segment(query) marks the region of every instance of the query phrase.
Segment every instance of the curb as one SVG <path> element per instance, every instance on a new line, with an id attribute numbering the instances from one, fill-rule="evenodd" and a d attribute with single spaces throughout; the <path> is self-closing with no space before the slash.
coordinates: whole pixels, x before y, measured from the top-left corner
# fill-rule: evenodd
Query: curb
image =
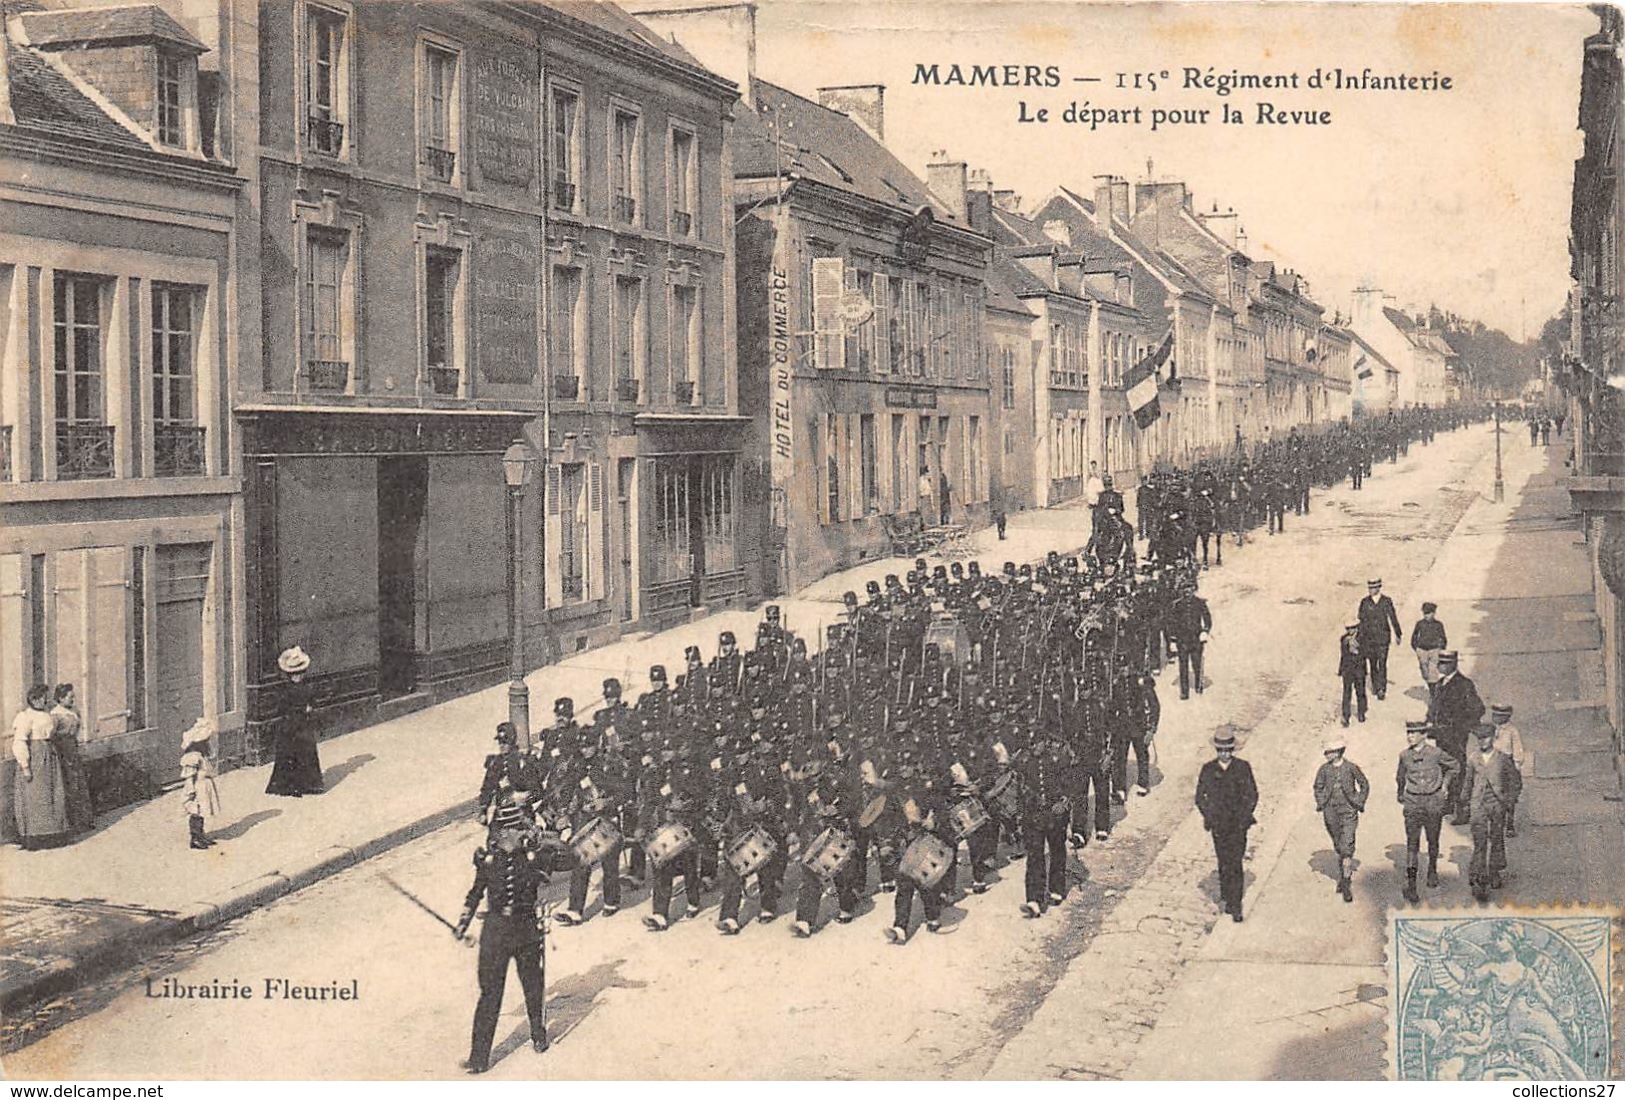
<path id="1" fill-rule="evenodd" d="M 368 859 L 460 820 L 472 819 L 477 801 L 469 798 L 354 846 L 334 845 L 316 851 L 309 863 L 287 872 L 271 872 L 252 879 L 95 944 L 76 957 L 60 959 L 33 973 L 25 980 L 0 991 L 0 1013 L 19 1016 L 24 1009 L 69 992 L 94 979 L 137 965 L 145 949 L 169 945 L 187 940 L 319 882 Z"/>

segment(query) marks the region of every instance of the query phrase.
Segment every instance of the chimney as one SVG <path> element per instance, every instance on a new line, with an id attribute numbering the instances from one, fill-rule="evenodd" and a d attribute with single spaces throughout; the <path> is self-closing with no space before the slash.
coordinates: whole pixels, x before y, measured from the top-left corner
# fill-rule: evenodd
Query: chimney
<path id="1" fill-rule="evenodd" d="M 977 169 L 972 171 L 966 197 L 967 215 L 967 223 L 969 227 L 983 234 L 991 234 L 991 211 L 994 201 L 994 194 L 989 174 L 986 169 Z"/>
<path id="2" fill-rule="evenodd" d="M 738 84 L 742 101 L 748 106 L 754 106 L 752 83 L 755 74 L 756 54 L 756 5 L 748 2 L 701 8 L 685 8 L 667 11 L 636 11 L 630 12 L 656 33 L 679 43 L 708 69 Z"/>
<path id="3" fill-rule="evenodd" d="M 993 190 L 992 195 L 993 205 L 1002 211 L 1009 213 L 1019 213 L 1020 201 L 1020 196 L 1012 189 Z"/>
<path id="4" fill-rule="evenodd" d="M 1057 259 L 1057 286 L 1060 290 L 1078 297 L 1084 297 L 1087 276 L 1084 271 L 1085 259 L 1080 256 L 1074 256 L 1064 260 Z"/>
<path id="5" fill-rule="evenodd" d="M 1212 212 L 1200 215 L 1201 221 L 1207 229 L 1233 249 L 1237 248 L 1238 232 L 1238 216 L 1232 207 L 1221 213 L 1215 204 Z"/>
<path id="6" fill-rule="evenodd" d="M 1018 250 L 1012 254 L 1012 258 L 1042 282 L 1044 286 L 1051 290 L 1058 290 L 1057 248 L 1053 245 L 1035 246 Z"/>
<path id="7" fill-rule="evenodd" d="M 1382 291 L 1376 287 L 1359 286 L 1353 293 L 1353 299 L 1351 325 L 1355 328 L 1369 330 L 1382 310 Z"/>
<path id="8" fill-rule="evenodd" d="M 1044 222 L 1042 228 L 1043 235 L 1068 249 L 1072 246 L 1070 227 L 1064 220 L 1052 219 Z"/>
<path id="9" fill-rule="evenodd" d="M 1248 246 L 1248 238 L 1245 229 L 1238 225 L 1236 233 L 1235 250 L 1241 253 L 1246 254 Z"/>
<path id="10" fill-rule="evenodd" d="M 927 186 L 949 209 L 956 220 L 963 224 L 967 221 L 966 196 L 968 167 L 966 162 L 948 160 L 948 153 L 944 150 L 935 152 L 933 161 L 927 165 Z"/>
<path id="11" fill-rule="evenodd" d="M 818 101 L 820 105 L 847 115 L 853 119 L 878 141 L 884 142 L 884 102 L 885 86 L 880 84 L 855 85 L 822 87 L 818 89 Z"/>

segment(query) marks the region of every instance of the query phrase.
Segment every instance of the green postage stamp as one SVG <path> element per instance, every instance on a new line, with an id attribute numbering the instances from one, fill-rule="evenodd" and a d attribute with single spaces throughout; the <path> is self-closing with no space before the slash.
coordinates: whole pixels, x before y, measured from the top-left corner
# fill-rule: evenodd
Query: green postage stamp
<path id="1" fill-rule="evenodd" d="M 1612 913 L 1566 909 L 1518 913 L 1492 910 L 1391 915 L 1388 957 L 1392 1016 L 1389 1028 L 1390 1069 L 1398 1080 L 1598 1080 L 1616 1075 L 1617 1037 L 1614 1032 L 1621 927 Z"/>

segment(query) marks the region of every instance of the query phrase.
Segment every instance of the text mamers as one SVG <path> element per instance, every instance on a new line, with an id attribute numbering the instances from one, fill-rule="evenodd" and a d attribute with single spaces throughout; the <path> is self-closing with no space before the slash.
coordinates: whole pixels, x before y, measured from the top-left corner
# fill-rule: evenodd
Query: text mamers
<path id="1" fill-rule="evenodd" d="M 1043 87 L 1058 87 L 1062 78 L 1058 67 L 1014 64 L 964 65 L 954 63 L 947 65 L 917 63 L 912 83 L 916 85 L 1005 87 L 1010 86 Z"/>

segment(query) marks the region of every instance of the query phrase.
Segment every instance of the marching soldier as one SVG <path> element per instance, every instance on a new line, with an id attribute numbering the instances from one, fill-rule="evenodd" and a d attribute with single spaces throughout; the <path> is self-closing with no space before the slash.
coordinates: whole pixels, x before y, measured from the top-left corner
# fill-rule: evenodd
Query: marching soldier
<path id="1" fill-rule="evenodd" d="M 474 853 L 475 877 L 454 935 L 463 940 L 483 899 L 486 903 L 483 931 L 479 938 L 478 974 L 480 993 L 474 1016 L 469 1057 L 461 1064 L 470 1075 L 487 1072 L 510 960 L 514 963 L 524 994 L 533 1048 L 540 1054 L 550 1045 L 545 1025 L 545 994 L 543 954 L 545 918 L 541 888 L 546 881 L 554 849 L 525 839 L 526 834 L 515 828 L 494 829 L 489 843 Z"/>
<path id="2" fill-rule="evenodd" d="M 1136 765 L 1136 795 L 1148 796 L 1150 788 L 1150 747 L 1160 722 L 1160 704 L 1152 676 L 1124 671 L 1113 696 L 1112 708 L 1116 718 L 1116 729 L 1112 732 L 1113 761 L 1113 782 L 1116 790 L 1126 793 L 1128 751 L 1133 748 Z"/>
<path id="3" fill-rule="evenodd" d="M 529 787 L 529 771 L 525 757 L 518 750 L 517 732 L 512 723 L 502 722 L 497 725 L 495 734 L 496 752 L 486 756 L 484 763 L 484 775 L 478 798 L 478 810 L 482 820 L 486 820 L 500 792 Z"/>
<path id="4" fill-rule="evenodd" d="M 602 912 L 605 917 L 616 915 L 620 907 L 620 824 L 624 819 L 625 809 L 635 801 L 635 779 L 619 738 L 610 736 L 602 749 L 588 742 L 580 747 L 580 763 L 566 771 L 575 779 L 568 815 L 575 837 L 598 820 L 611 829 L 616 838 L 596 861 L 601 869 Z M 571 874 L 568 907 L 558 918 L 562 924 L 571 925 L 583 923 L 587 895 L 593 867 L 578 857 Z"/>
<path id="5" fill-rule="evenodd" d="M 1071 788 L 1075 760 L 1056 729 L 1045 727 L 1040 729 L 1032 747 L 1021 754 L 1016 763 L 1021 785 L 1021 836 L 1027 859 L 1025 882 L 1027 898 L 1021 905 L 1021 915 L 1030 918 L 1041 916 L 1047 904 L 1058 905 L 1066 899 L 1066 829 L 1069 812 L 1067 793 Z"/>
<path id="6" fill-rule="evenodd" d="M 1236 741 L 1233 734 L 1223 729 L 1212 738 L 1217 757 L 1203 765 L 1199 777 L 1195 801 L 1205 829 L 1211 834 L 1217 859 L 1221 898 L 1225 909 L 1238 924 L 1243 920 L 1242 901 L 1244 886 L 1243 864 L 1248 830 L 1253 823 L 1259 793 L 1249 763 L 1235 756 Z"/>
<path id="7" fill-rule="evenodd" d="M 1212 627 L 1212 618 L 1206 601 L 1197 596 L 1194 578 L 1180 581 L 1179 592 L 1169 610 L 1167 633 L 1170 641 L 1177 647 L 1180 695 L 1182 700 L 1188 699 L 1192 685 L 1198 694 L 1203 693 L 1203 651 Z"/>
<path id="8" fill-rule="evenodd" d="M 1314 798 L 1339 860 L 1339 875 L 1337 890 L 1346 902 L 1352 902 L 1351 880 L 1359 814 L 1364 810 L 1369 794 L 1369 783 L 1361 768 L 1345 759 L 1346 743 L 1341 736 L 1327 740 L 1323 749 L 1326 759 L 1317 772 L 1314 782 Z"/>
<path id="9" fill-rule="evenodd" d="M 952 850 L 957 841 L 950 832 L 947 820 L 948 809 L 940 783 L 931 775 L 932 759 L 927 755 L 917 760 L 906 760 L 898 766 L 899 782 L 896 794 L 901 801 L 904 826 L 895 846 L 905 857 L 898 870 L 893 924 L 884 931 L 888 940 L 899 945 L 906 942 L 912 917 L 914 894 L 919 893 L 928 931 L 939 932 L 943 900 L 942 883 L 946 880 L 947 868 L 940 869 L 943 879 L 931 883 L 922 870 L 911 867 L 906 857 L 912 844 L 927 837 L 934 838 L 949 850 L 948 863 L 952 864 Z"/>
<path id="10" fill-rule="evenodd" d="M 788 765 L 782 762 L 782 753 L 772 738 L 764 735 L 754 743 L 748 758 L 740 763 L 733 792 L 737 801 L 736 812 L 730 820 L 729 853 L 722 866 L 723 890 L 717 930 L 727 936 L 740 932 L 739 916 L 745 880 L 732 855 L 732 844 L 743 839 L 755 841 L 765 836 L 771 845 L 771 852 L 754 872 L 759 886 L 759 922 L 766 924 L 776 919 L 782 882 L 787 868 L 788 836 L 786 817 L 789 808 Z"/>
<path id="11" fill-rule="evenodd" d="M 1382 582 L 1379 577 L 1368 580 L 1368 594 L 1359 604 L 1358 615 L 1360 648 L 1368 669 L 1370 686 L 1378 701 L 1385 700 L 1387 688 L 1387 659 L 1390 646 L 1393 642 L 1403 642 L 1404 635 L 1392 600 L 1381 592 Z"/>
<path id="12" fill-rule="evenodd" d="M 1516 804 L 1521 792 L 1521 777 L 1510 756 L 1496 747 L 1497 726 L 1485 722 L 1476 728 L 1477 751 L 1472 754 L 1462 796 L 1469 805 L 1473 849 L 1469 871 L 1469 880 L 1475 899 L 1482 903 L 1488 901 L 1490 890 L 1501 889 L 1503 884 L 1502 874 L 1507 865 L 1505 850 L 1505 825 L 1511 808 Z"/>
<path id="13" fill-rule="evenodd" d="M 1459 773 L 1459 761 L 1426 738 L 1430 727 L 1426 721 L 1406 721 L 1407 747 L 1400 755 L 1396 773 L 1397 797 L 1402 806 L 1406 840 L 1406 885 L 1403 892 L 1404 899 L 1414 904 L 1421 900 L 1417 891 L 1418 859 L 1421 836 L 1426 833 L 1428 852 L 1427 887 L 1438 887 L 1437 867 L 1441 824 Z"/>

